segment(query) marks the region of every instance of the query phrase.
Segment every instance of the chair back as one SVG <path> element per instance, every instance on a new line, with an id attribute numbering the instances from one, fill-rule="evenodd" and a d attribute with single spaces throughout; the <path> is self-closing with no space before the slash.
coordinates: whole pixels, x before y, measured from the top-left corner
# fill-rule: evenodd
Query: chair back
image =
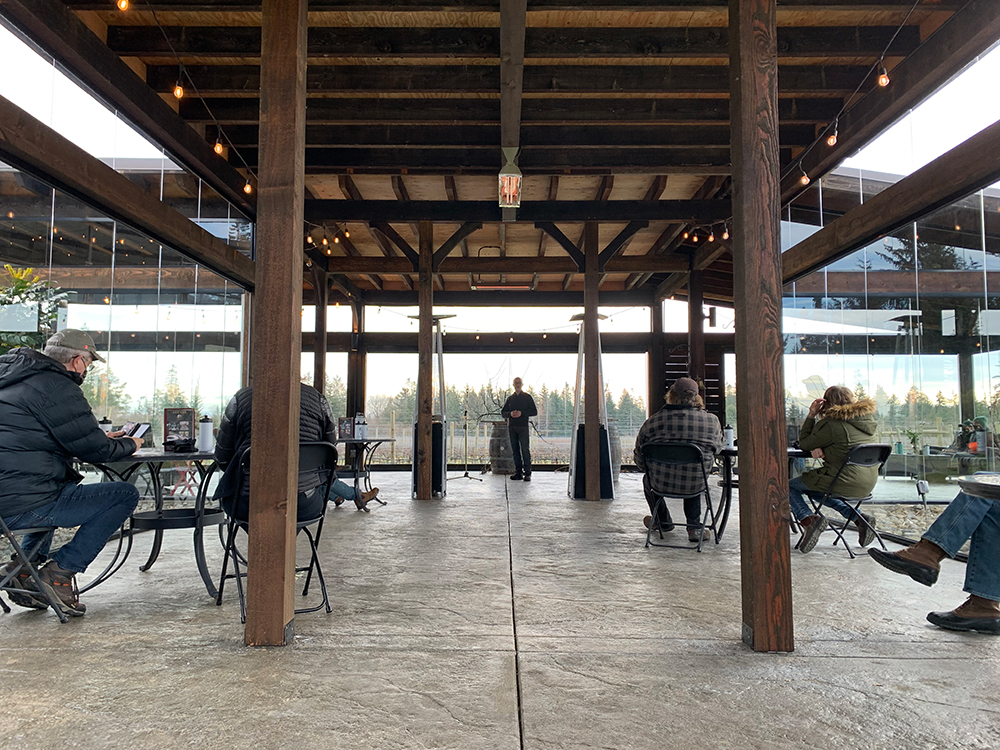
<path id="1" fill-rule="evenodd" d="M 339 456 L 336 446 L 331 443 L 320 441 L 309 441 L 299 443 L 299 473 L 314 471 L 327 471 L 327 479 L 324 483 L 326 490 L 325 499 L 329 494 L 335 475 L 335 471 Z M 251 463 L 251 447 L 247 447 L 239 458 L 241 470 L 238 477 L 235 498 L 242 497 L 244 486 L 248 486 Z"/>
<path id="2" fill-rule="evenodd" d="M 640 449 L 644 459 L 648 462 L 658 463 L 671 466 L 677 466 L 697 463 L 703 466 L 703 453 L 699 446 L 689 443 L 666 441 L 659 442 L 655 441 L 643 444 Z"/>
<path id="3" fill-rule="evenodd" d="M 885 463 L 892 452 L 892 446 L 888 444 L 860 444 L 852 447 L 845 460 L 845 465 L 867 467 L 880 466 Z"/>

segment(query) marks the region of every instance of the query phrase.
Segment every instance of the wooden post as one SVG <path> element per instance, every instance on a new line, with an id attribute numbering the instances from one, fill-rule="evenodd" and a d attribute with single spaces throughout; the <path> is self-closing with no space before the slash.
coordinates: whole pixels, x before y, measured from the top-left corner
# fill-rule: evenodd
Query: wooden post
<path id="1" fill-rule="evenodd" d="M 784 399 L 781 268 L 777 99 L 776 0 L 730 0 L 729 8 L 734 230 L 734 281 L 736 322 L 737 404 L 740 421 L 740 508 L 743 640 L 756 651 L 790 651 L 794 649 L 788 521 L 789 512 Z"/>
<path id="2" fill-rule="evenodd" d="M 586 469 L 585 478 L 585 496 L 588 501 L 599 501 L 601 497 L 600 466 L 600 435 L 599 428 L 600 402 L 605 397 L 599 385 L 600 356 L 598 307 L 600 275 L 598 269 L 599 252 L 598 239 L 599 224 L 589 221 L 584 228 L 585 278 L 584 303 L 584 345 L 585 415 L 584 444 Z"/>
<path id="3" fill-rule="evenodd" d="M 703 295 L 703 272 L 699 270 L 691 270 L 688 279 L 688 348 L 689 352 L 688 363 L 688 375 L 700 384 L 704 396 L 705 362 L 705 349 Z"/>
<path id="4" fill-rule="evenodd" d="M 364 413 L 366 409 L 366 356 L 363 345 L 364 333 L 364 305 L 360 300 L 352 299 L 350 303 L 352 312 L 352 328 L 350 349 L 348 353 L 348 366 L 346 396 L 346 408 L 347 416 L 353 416 L 360 412 Z"/>
<path id="5" fill-rule="evenodd" d="M 325 395 L 326 371 L 328 303 L 329 290 L 327 273 L 314 263 L 312 268 L 315 308 L 314 363 L 314 387 L 321 393 Z"/>
<path id="6" fill-rule="evenodd" d="M 958 355 L 959 396 L 960 412 L 960 421 L 973 420 L 976 416 L 976 409 L 975 388 L 973 356 L 971 351 L 963 350 Z"/>
<path id="7" fill-rule="evenodd" d="M 264 0 L 262 7 L 262 38 L 260 116 L 260 161 L 256 261 L 258 274 L 253 309 L 253 383 L 258 396 L 253 403 L 253 432 L 267 441 L 255 446 L 256 460 L 252 461 L 248 559 L 246 645 L 287 645 L 294 634 L 295 533 L 297 500 L 301 338 L 302 271 L 303 256 L 301 238 L 304 204 L 304 190 L 307 0 Z"/>
<path id="8" fill-rule="evenodd" d="M 651 330 L 650 345 L 648 355 L 648 373 L 647 396 L 648 414 L 651 415 L 662 409 L 665 403 L 666 384 L 665 371 L 665 350 L 663 334 L 663 304 L 661 300 L 654 300 L 651 306 Z"/>
<path id="9" fill-rule="evenodd" d="M 432 272 L 433 250 L 433 223 L 423 220 L 419 224 L 419 246 L 418 283 L 419 309 L 417 401 L 418 405 L 417 444 L 414 448 L 414 459 L 417 469 L 416 499 L 432 499 L 432 460 L 433 358 L 433 279 Z"/>

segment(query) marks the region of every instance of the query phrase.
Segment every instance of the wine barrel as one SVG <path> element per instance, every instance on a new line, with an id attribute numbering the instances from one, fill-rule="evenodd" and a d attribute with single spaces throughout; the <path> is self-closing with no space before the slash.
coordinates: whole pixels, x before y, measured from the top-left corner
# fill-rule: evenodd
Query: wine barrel
<path id="1" fill-rule="evenodd" d="M 489 441 L 489 459 L 492 473 L 502 475 L 510 475 L 514 473 L 514 464 L 512 450 L 506 421 L 494 421 Z"/>

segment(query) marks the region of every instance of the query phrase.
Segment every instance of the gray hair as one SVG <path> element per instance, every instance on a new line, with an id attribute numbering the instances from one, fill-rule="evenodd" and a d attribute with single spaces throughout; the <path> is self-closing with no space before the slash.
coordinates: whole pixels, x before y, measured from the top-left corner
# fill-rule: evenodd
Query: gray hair
<path id="1" fill-rule="evenodd" d="M 90 352 L 65 347 L 57 345 L 47 345 L 44 349 L 42 353 L 47 356 L 62 364 L 67 364 L 74 358 L 78 356 L 85 356 L 93 362 L 93 358 Z"/>

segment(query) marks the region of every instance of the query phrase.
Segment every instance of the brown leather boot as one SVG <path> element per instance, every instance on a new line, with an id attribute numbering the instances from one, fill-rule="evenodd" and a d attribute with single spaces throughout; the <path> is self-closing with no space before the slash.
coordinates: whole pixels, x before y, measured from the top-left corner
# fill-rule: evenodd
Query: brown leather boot
<path id="1" fill-rule="evenodd" d="M 922 538 L 913 546 L 899 550 L 896 554 L 901 558 L 936 570 L 940 570 L 940 563 L 947 555 L 941 548 L 932 542 Z"/>
<path id="2" fill-rule="evenodd" d="M 932 612 L 927 615 L 927 620 L 933 624 L 946 629 L 961 631 L 973 631 L 987 634 L 1000 635 L 1000 603 L 974 595 L 970 595 L 966 602 L 950 612 Z"/>
<path id="3" fill-rule="evenodd" d="M 926 586 L 931 586 L 937 581 L 940 569 L 940 561 L 947 556 L 943 550 L 935 544 L 925 539 L 921 539 L 916 545 L 892 553 L 877 549 L 869 549 L 868 553 L 874 560 L 887 569 L 910 577 L 914 580 Z"/>

